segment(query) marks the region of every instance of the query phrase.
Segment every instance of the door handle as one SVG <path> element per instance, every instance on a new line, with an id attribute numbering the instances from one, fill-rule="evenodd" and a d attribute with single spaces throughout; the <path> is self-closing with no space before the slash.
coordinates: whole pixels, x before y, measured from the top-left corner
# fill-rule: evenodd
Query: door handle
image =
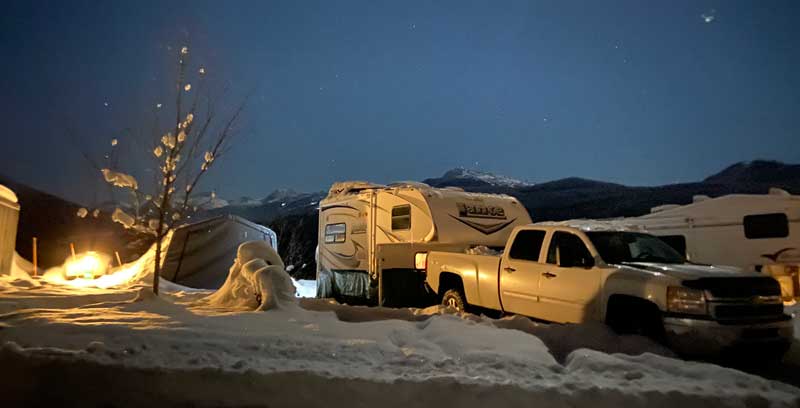
<path id="1" fill-rule="evenodd" d="M 504 269 L 505 271 L 510 273 L 516 271 L 516 269 L 511 267 L 505 267 Z"/>
<path id="2" fill-rule="evenodd" d="M 542 274 L 545 278 L 550 279 L 557 277 L 557 275 L 550 272 L 545 272 Z"/>

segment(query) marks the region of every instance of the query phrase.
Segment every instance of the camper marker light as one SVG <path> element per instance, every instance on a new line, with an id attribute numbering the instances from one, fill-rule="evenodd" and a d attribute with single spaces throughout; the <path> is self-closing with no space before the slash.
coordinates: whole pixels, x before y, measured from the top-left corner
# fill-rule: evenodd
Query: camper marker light
<path id="1" fill-rule="evenodd" d="M 421 270 L 426 270 L 427 268 L 427 261 L 428 253 L 426 252 L 419 252 L 415 254 L 415 268 Z"/>
<path id="2" fill-rule="evenodd" d="M 102 261 L 100 255 L 93 251 L 89 251 L 68 260 L 65 265 L 64 274 L 66 279 L 73 279 L 78 278 L 89 279 L 93 279 L 103 275 L 106 273 L 107 264 Z"/>
<path id="3" fill-rule="evenodd" d="M 707 314 L 707 306 L 704 291 L 700 290 L 677 286 L 669 286 L 667 292 L 667 303 L 668 311 L 677 313 L 703 315 Z"/>

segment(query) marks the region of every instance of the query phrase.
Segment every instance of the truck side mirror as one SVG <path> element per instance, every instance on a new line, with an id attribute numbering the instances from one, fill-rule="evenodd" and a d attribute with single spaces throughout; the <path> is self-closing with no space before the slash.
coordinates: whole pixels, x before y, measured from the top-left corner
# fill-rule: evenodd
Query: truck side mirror
<path id="1" fill-rule="evenodd" d="M 583 267 L 589 269 L 594 267 L 595 266 L 595 262 L 594 258 L 590 257 L 584 259 L 584 263 Z"/>

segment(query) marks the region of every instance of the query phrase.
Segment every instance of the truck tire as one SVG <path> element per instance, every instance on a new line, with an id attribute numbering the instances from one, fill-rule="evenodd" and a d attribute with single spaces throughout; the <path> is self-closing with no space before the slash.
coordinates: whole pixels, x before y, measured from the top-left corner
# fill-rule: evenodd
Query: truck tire
<path id="1" fill-rule="evenodd" d="M 617 301 L 609 305 L 606 321 L 607 325 L 618 334 L 633 334 L 648 337 L 659 342 L 663 342 L 665 335 L 663 322 L 660 310 L 654 305 L 645 301 L 629 300 L 627 299 L 623 301 Z"/>
<path id="2" fill-rule="evenodd" d="M 455 309 L 460 312 L 465 312 L 467 307 L 467 303 L 463 294 L 461 290 L 457 289 L 449 289 L 443 294 L 442 299 L 442 305 L 445 307 L 450 307 Z"/>

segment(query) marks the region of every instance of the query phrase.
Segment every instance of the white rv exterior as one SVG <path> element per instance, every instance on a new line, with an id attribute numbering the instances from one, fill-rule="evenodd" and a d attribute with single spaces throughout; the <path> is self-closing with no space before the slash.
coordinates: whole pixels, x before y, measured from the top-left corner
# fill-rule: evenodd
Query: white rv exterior
<path id="1" fill-rule="evenodd" d="M 415 254 L 437 249 L 441 250 L 462 251 L 474 246 L 503 247 L 513 227 L 531 222 L 528 212 L 517 199 L 504 195 L 470 193 L 454 188 L 434 188 L 422 183 L 398 183 L 386 186 L 362 182 L 343 182 L 333 184 L 327 197 L 319 203 L 318 268 L 317 269 L 318 297 L 348 297 L 372 301 L 384 298 L 382 290 L 408 293 L 421 288 L 424 283 L 424 274 L 415 262 Z"/>
<path id="2" fill-rule="evenodd" d="M 686 205 L 666 205 L 653 208 L 650 214 L 625 220 L 630 223 L 644 227 L 649 232 L 662 238 L 692 261 L 711 264 L 736 266 L 747 271 L 762 271 L 775 275 L 796 273 L 800 258 L 800 197 L 778 189 L 771 189 L 769 194 L 754 195 L 746 194 L 735 194 L 712 198 L 704 196 L 696 196 L 693 203 Z"/>

